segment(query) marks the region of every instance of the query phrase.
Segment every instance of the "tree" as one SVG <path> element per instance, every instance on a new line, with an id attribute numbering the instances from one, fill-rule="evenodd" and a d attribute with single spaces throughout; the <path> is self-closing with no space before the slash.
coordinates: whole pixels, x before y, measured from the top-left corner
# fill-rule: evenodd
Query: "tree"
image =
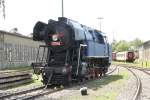
<path id="1" fill-rule="evenodd" d="M 116 40 L 113 40 L 112 45 L 111 43 L 112 49 L 112 51 L 115 52 L 116 50 L 116 48 L 118 44 Z"/>
<path id="2" fill-rule="evenodd" d="M 143 41 L 137 38 L 135 39 L 134 40 L 130 42 L 130 47 L 131 47 L 135 50 L 137 50 L 140 45 L 143 44 Z"/>
<path id="3" fill-rule="evenodd" d="M 129 45 L 127 41 L 123 40 L 122 40 L 118 42 L 115 40 L 112 42 L 112 50 L 113 52 L 120 51 L 125 51 L 129 49 Z"/>
<path id="4" fill-rule="evenodd" d="M 129 49 L 129 45 L 127 41 L 123 40 L 122 40 L 120 41 L 119 41 L 116 47 L 116 51 L 127 51 Z"/>
<path id="5" fill-rule="evenodd" d="M 3 17 L 5 20 L 5 15 L 6 17 L 5 12 L 5 0 L 0 0 L 0 11 L 2 8 Z"/>
<path id="6" fill-rule="evenodd" d="M 12 29 L 8 32 L 15 33 L 20 33 L 18 31 L 18 27 L 17 29 L 16 27 Z"/>
<path id="7" fill-rule="evenodd" d="M 132 41 L 128 42 L 124 40 L 122 40 L 118 42 L 115 40 L 112 42 L 112 50 L 113 52 L 117 51 L 121 51 L 132 50 L 137 50 L 142 43 L 143 45 L 143 41 L 141 41 L 141 40 L 137 38 Z"/>

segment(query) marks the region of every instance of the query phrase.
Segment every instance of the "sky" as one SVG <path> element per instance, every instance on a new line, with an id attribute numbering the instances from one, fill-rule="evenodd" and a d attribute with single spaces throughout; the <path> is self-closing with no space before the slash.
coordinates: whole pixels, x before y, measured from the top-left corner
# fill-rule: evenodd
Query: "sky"
<path id="1" fill-rule="evenodd" d="M 64 17 L 65 17 L 78 21 L 78 22 L 96 29 L 100 29 L 100 21 L 97 17 L 102 17 L 101 24 L 101 30 L 107 35 L 110 42 L 114 39 L 118 41 L 121 40 L 125 40 L 130 41 L 136 38 L 138 38 L 144 41 L 150 40 L 150 0 L 64 0 Z M 17 27 L 19 32 L 20 33 L 24 35 L 28 35 L 33 32 L 33 28 L 35 24 L 37 21 L 41 21 L 47 23 L 49 19 L 53 19 L 57 20 L 57 18 L 61 16 L 61 1 L 63 0 L 5 0 L 6 10 L 6 16 L 5 20 L 3 19 L 1 11 L 0 14 L 0 30 L 6 30 L 8 31 L 15 27 Z"/>

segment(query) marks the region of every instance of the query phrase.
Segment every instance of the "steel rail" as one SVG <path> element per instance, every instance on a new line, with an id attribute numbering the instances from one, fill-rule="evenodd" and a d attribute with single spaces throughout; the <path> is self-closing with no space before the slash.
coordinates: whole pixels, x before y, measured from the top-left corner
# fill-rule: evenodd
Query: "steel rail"
<path id="1" fill-rule="evenodd" d="M 37 90 L 44 88 L 44 86 L 40 86 L 38 87 L 34 87 L 34 88 L 21 91 L 14 91 L 14 93 L 10 93 L 3 95 L 0 96 L 0 100 L 7 99 L 11 97 L 23 94 Z"/>
<path id="2" fill-rule="evenodd" d="M 63 88 L 59 88 L 55 89 L 42 89 L 44 90 L 34 95 L 27 95 L 23 97 L 18 98 L 16 99 L 23 100 L 32 100 L 38 97 L 49 94 L 59 91 L 63 90 Z M 15 99 L 17 98 L 13 99 L 11 100 L 17 100 Z"/>
<path id="3" fill-rule="evenodd" d="M 110 74 L 114 72 L 118 67 L 119 66 L 115 66 L 115 67 L 112 71 L 105 73 L 109 75 Z"/>
<path id="4" fill-rule="evenodd" d="M 122 66 L 120 66 L 125 68 L 129 71 L 135 76 L 136 80 L 137 88 L 133 97 L 133 100 L 137 100 L 139 95 L 140 95 L 141 91 L 142 84 L 140 79 L 138 75 L 134 74 L 136 73 L 132 71 L 129 67 Z"/>

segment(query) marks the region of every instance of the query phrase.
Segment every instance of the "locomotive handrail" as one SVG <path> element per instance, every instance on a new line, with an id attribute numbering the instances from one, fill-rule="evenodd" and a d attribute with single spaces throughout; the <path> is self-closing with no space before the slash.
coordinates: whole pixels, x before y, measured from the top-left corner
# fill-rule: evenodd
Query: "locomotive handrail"
<path id="1" fill-rule="evenodd" d="M 47 61 L 44 61 L 45 53 L 46 50 L 45 49 L 50 46 L 46 45 L 39 45 L 39 46 L 36 59 L 36 63 L 41 63 L 41 62 L 45 63 Z M 44 47 L 44 49 L 41 59 L 39 59 L 40 51 L 41 46 L 43 49 Z M 47 59 L 46 57 L 45 59 Z"/>
<path id="2" fill-rule="evenodd" d="M 81 47 L 86 47 L 88 45 L 84 44 L 80 44 L 78 57 L 77 70 L 76 75 L 78 75 L 79 65 L 80 59 L 80 55 Z"/>

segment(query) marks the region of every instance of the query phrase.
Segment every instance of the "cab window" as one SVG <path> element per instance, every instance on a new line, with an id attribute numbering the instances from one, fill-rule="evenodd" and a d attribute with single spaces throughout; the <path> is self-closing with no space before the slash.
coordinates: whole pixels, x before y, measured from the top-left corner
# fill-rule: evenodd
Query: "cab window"
<path id="1" fill-rule="evenodd" d="M 99 32 L 95 31 L 94 32 L 95 41 L 101 44 L 104 44 L 104 38 L 103 37 Z"/>

